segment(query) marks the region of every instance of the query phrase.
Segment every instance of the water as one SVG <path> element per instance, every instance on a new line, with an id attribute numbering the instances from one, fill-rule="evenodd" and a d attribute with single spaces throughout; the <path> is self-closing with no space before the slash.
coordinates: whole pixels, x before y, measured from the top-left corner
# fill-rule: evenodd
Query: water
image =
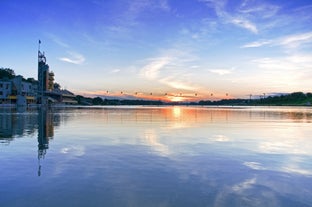
<path id="1" fill-rule="evenodd" d="M 0 109 L 0 207 L 85 206 L 166 206 L 284 206 L 312 206 L 312 108 L 280 107 L 259 108 L 255 107 L 240 108 L 232 107 L 227 108 L 185 107 L 105 107 L 93 108 L 38 110 L 22 110 Z"/>

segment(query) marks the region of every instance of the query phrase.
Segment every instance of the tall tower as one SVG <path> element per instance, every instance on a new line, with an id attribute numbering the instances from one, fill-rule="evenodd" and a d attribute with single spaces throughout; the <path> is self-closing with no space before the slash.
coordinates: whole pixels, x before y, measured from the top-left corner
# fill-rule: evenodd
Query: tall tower
<path id="1" fill-rule="evenodd" d="M 43 105 L 47 104 L 47 99 L 46 92 L 48 88 L 49 80 L 49 66 L 50 65 L 46 64 L 46 58 L 44 52 L 42 52 L 40 51 L 40 47 L 41 41 L 39 40 L 38 59 L 38 98 L 37 100 L 38 104 L 42 104 Z"/>

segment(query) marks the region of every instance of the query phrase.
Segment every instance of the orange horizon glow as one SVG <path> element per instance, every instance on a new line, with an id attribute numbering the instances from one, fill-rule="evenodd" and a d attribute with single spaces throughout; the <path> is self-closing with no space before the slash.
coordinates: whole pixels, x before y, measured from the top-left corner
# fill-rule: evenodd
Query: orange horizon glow
<path id="1" fill-rule="evenodd" d="M 155 93 L 149 92 L 151 93 L 141 92 L 135 92 L 117 91 L 119 92 L 113 91 L 81 91 L 74 93 L 76 94 L 93 98 L 102 96 L 119 99 L 117 98 L 123 98 L 127 99 L 129 98 L 140 99 L 157 101 L 170 102 L 194 102 L 202 100 L 208 100 L 213 101 L 225 99 L 232 99 L 236 97 L 232 96 L 228 95 L 230 94 L 216 94 L 210 93 L 206 94 L 202 93 L 168 93 Z"/>

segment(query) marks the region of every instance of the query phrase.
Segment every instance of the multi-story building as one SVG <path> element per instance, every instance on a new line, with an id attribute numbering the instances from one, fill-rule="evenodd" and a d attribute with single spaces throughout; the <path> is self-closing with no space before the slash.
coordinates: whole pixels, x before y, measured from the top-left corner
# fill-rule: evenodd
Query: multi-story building
<path id="1" fill-rule="evenodd" d="M 5 104 L 10 104 L 9 99 L 8 99 L 12 92 L 12 82 L 9 80 L 3 79 L 5 80 L 0 80 L 0 103 Z"/>
<path id="2" fill-rule="evenodd" d="M 24 81 L 22 76 L 17 76 L 12 79 L 8 79 L 0 80 L 0 103 L 3 104 L 24 105 L 32 104 L 36 103 L 37 86 L 36 82 L 31 83 L 31 82 Z"/>
<path id="3" fill-rule="evenodd" d="M 67 90 L 62 90 L 59 88 L 55 88 L 54 79 L 54 73 L 49 71 L 49 66 L 46 62 L 46 58 L 44 52 L 43 54 L 39 49 L 38 54 L 38 81 L 33 79 L 29 79 L 25 80 L 21 75 L 15 76 L 10 79 L 8 78 L 0 79 L 0 104 L 5 104 L 21 106 L 26 106 L 30 104 L 36 104 L 45 105 L 58 103 L 63 104 L 77 104 L 74 94 Z"/>

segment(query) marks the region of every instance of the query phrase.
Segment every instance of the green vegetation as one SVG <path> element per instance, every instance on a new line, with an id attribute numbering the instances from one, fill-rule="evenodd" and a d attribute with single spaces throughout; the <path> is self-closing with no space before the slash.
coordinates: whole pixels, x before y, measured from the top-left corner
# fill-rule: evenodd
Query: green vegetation
<path id="1" fill-rule="evenodd" d="M 0 80 L 9 80 L 15 78 L 17 76 L 14 71 L 13 69 L 9 68 L 5 68 L 1 67 L 0 70 Z M 61 89 L 61 87 L 59 83 L 53 82 L 54 80 L 54 73 L 52 72 L 51 71 L 49 79 L 51 80 L 49 84 L 51 85 L 49 86 L 52 90 L 52 88 L 57 89 Z M 37 80 L 33 78 L 28 78 L 26 79 L 22 76 L 21 76 L 23 81 L 36 84 L 39 82 Z M 53 83 L 53 85 L 50 84 Z"/>
<path id="2" fill-rule="evenodd" d="M 312 101 L 312 93 L 306 93 L 306 94 L 302 92 L 295 92 L 287 95 L 275 96 L 274 97 L 270 96 L 266 98 L 254 101 L 253 102 L 258 105 L 311 105 Z"/>
<path id="3" fill-rule="evenodd" d="M 312 93 L 295 92 L 290 94 L 277 96 L 269 96 L 265 98 L 255 99 L 230 99 L 215 101 L 200 101 L 196 104 L 197 103 L 190 103 L 193 105 L 259 105 L 284 106 L 310 106 L 312 102 Z"/>
<path id="4" fill-rule="evenodd" d="M 2 68 L 1 66 L 0 71 L 0 79 L 11 79 L 15 77 L 15 73 L 13 69 L 7 68 Z"/>
<path id="5" fill-rule="evenodd" d="M 19 75 L 16 75 L 13 69 L 9 68 L 5 68 L 1 67 L 0 70 L 0 80 L 8 80 L 13 79 L 17 76 Z M 21 76 L 23 81 L 29 82 L 32 83 L 36 83 L 37 81 L 33 78 L 29 78 L 25 79 L 24 77 L 20 75 Z"/>
<path id="6" fill-rule="evenodd" d="M 256 106 L 266 105 L 275 106 L 310 106 L 312 102 L 312 93 L 295 92 L 290 94 L 277 96 L 269 96 L 265 98 L 255 99 L 226 99 L 215 101 L 206 100 L 202 100 L 198 102 L 174 102 L 166 103 L 161 101 L 145 100 L 136 100 L 122 99 L 124 100 L 116 99 L 104 99 L 100 97 L 91 98 L 87 97 L 80 96 L 80 95 L 76 96 L 76 101 L 77 99 L 79 105 L 202 105 L 200 106 L 209 105 L 230 106 L 234 105 L 239 106 L 245 106 L 249 105 Z"/>
<path id="7" fill-rule="evenodd" d="M 104 99 L 100 97 L 91 98 L 85 97 L 79 95 L 75 97 L 79 105 L 163 105 L 164 103 L 160 101 L 146 100 L 132 100 L 126 99 L 122 100 L 118 99 Z"/>

